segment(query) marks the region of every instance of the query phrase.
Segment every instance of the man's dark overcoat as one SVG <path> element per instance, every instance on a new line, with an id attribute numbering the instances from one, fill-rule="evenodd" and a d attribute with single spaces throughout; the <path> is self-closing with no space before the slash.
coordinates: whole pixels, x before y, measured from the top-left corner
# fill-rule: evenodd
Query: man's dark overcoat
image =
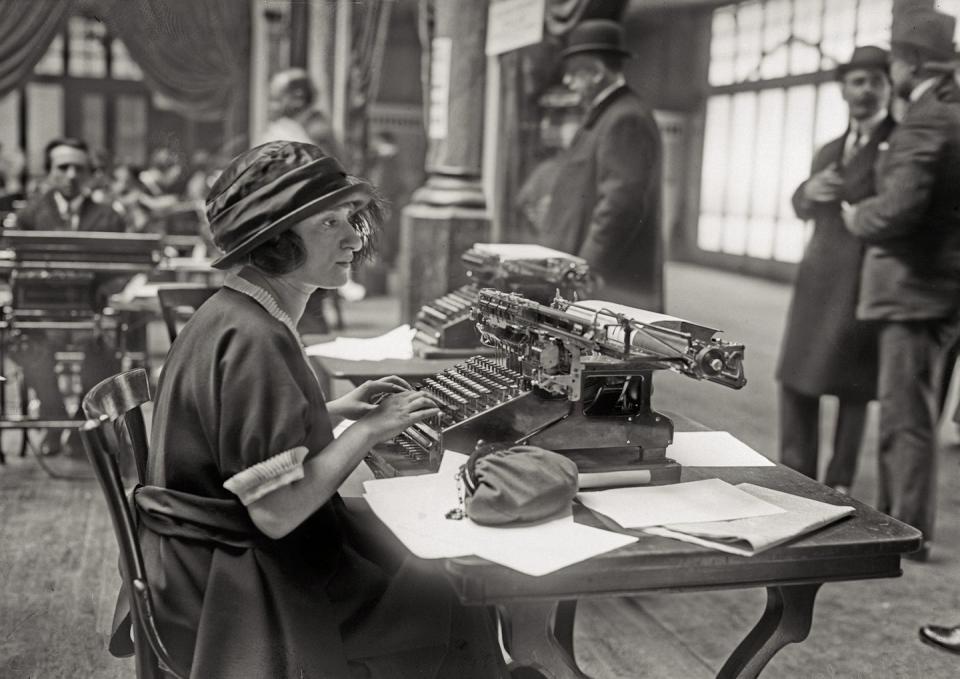
<path id="1" fill-rule="evenodd" d="M 811 169 L 811 176 L 833 165 L 837 166 L 844 182 L 841 199 L 830 203 L 812 203 L 802 196 L 808 180 L 800 185 L 792 197 L 797 217 L 814 220 L 814 230 L 798 269 L 793 297 L 787 319 L 777 376 L 784 386 L 810 396 L 829 394 L 869 401 L 876 396 L 877 342 L 874 325 L 855 319 L 864 243 L 845 229 L 841 213 L 841 200 L 855 204 L 875 193 L 874 165 L 880 150 L 895 127 L 893 119 L 888 117 L 874 129 L 868 142 L 843 166 L 842 161 L 846 134 L 826 144 L 815 155 Z"/>
<path id="2" fill-rule="evenodd" d="M 663 305 L 661 215 L 662 145 L 659 131 L 651 111 L 625 84 L 587 112 L 583 124 L 563 158 L 543 227 L 544 245 L 585 258 L 594 270 L 602 276 L 610 289 L 619 291 L 614 300 L 653 310 L 661 310 Z"/>
<path id="3" fill-rule="evenodd" d="M 879 158 L 877 170 L 880 181 L 877 196 L 859 205 L 851 230 L 869 244 L 864 261 L 861 293 L 858 314 L 860 318 L 899 321 L 951 318 L 960 311 L 960 112 L 960 88 L 951 76 L 943 78 L 910 105 L 902 122 L 890 139 L 889 151 Z"/>

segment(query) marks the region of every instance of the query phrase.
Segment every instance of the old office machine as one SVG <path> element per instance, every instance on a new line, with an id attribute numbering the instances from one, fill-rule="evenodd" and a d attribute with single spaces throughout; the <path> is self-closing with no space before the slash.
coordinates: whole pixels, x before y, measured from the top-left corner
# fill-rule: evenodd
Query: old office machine
<path id="1" fill-rule="evenodd" d="M 377 473 L 391 475 L 436 470 L 444 448 L 469 453 L 479 440 L 508 444 L 527 443 L 560 452 L 574 459 L 581 471 L 648 470 L 652 485 L 679 481 L 680 466 L 666 455 L 674 434 L 671 420 L 651 407 L 653 371 L 667 370 L 739 390 L 746 382 L 743 369 L 744 345 L 717 339 L 717 330 L 665 315 L 596 300 L 573 302 L 558 297 L 548 306 L 517 294 L 482 288 L 472 316 L 484 344 L 496 350 L 493 357 L 475 357 L 422 381 L 419 386 L 443 406 L 439 421 L 416 424 L 376 451 L 370 461 Z"/>
<path id="2" fill-rule="evenodd" d="M 538 245 L 518 244 L 492 244 L 478 243 L 460 256 L 471 282 L 422 306 L 415 320 L 416 334 L 413 341 L 414 354 L 422 358 L 447 357 L 466 357 L 485 352 L 471 314 L 481 288 L 490 287 L 503 291 L 519 293 L 533 300 L 547 305 L 556 293 L 568 299 L 578 299 L 589 295 L 595 285 L 586 261 L 579 257 Z"/>

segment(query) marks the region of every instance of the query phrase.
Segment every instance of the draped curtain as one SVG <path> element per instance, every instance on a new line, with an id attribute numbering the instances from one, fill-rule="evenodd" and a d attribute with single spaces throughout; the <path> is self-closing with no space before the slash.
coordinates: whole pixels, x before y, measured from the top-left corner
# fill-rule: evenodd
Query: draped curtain
<path id="1" fill-rule="evenodd" d="M 31 78 L 35 66 L 45 53 L 54 38 L 61 30 L 72 6 L 71 0 L 0 0 L 0 97 L 19 87 Z"/>
<path id="2" fill-rule="evenodd" d="M 97 0 L 93 4 L 97 16 L 103 20 L 112 34 L 120 38 L 143 72 L 145 82 L 151 91 L 163 97 L 172 109 L 191 119 L 200 120 L 222 119 L 225 123 L 225 138 L 228 142 L 246 134 L 248 91 L 248 68 L 251 46 L 251 12 L 249 0 L 186 0 L 174 2 L 167 0 Z"/>
<path id="3" fill-rule="evenodd" d="M 368 146 L 368 105 L 376 99 L 388 31 L 392 0 L 378 0 L 359 4 L 354 9 L 353 35 L 351 41 L 351 69 L 348 87 L 348 124 L 346 132 L 347 148 L 361 150 L 363 156 Z M 363 157 L 352 158 L 351 166 L 366 171 L 367 159 Z"/>

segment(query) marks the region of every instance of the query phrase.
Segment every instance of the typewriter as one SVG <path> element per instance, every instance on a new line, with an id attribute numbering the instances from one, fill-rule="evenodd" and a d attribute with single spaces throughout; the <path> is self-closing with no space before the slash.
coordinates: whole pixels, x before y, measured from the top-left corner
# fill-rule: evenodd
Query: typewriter
<path id="1" fill-rule="evenodd" d="M 743 368 L 744 345 L 717 339 L 717 330 L 677 318 L 602 301 L 571 302 L 558 296 L 548 306 L 514 293 L 481 288 L 471 316 L 483 343 L 495 351 L 494 357 L 477 356 L 422 381 L 417 388 L 431 395 L 442 407 L 440 418 L 410 427 L 387 444 L 377 447 L 368 461 L 376 473 L 388 476 L 436 471 L 444 448 L 469 454 L 480 440 L 510 445 L 531 444 L 559 452 L 574 460 L 582 472 L 635 470 L 652 485 L 679 481 L 680 466 L 666 455 L 674 434 L 672 421 L 652 408 L 652 374 L 660 369 L 738 389 L 746 384 Z"/>
<path id="2" fill-rule="evenodd" d="M 508 292 L 515 292 L 547 305 L 556 292 L 566 298 L 575 299 L 589 295 L 595 284 L 584 259 L 538 245 L 516 244 L 487 244 L 477 243 L 460 257 L 471 282 L 424 305 L 419 311 L 415 320 L 416 334 L 413 341 L 414 354 L 422 358 L 471 356 L 480 353 L 489 353 L 482 347 L 471 313 L 481 288 L 489 287 Z"/>
<path id="3" fill-rule="evenodd" d="M 66 320 L 92 314 L 93 288 L 104 277 L 130 275 L 153 270 L 160 258 L 160 236 L 153 234 L 136 234 L 89 232 L 3 230 L 0 234 L 0 246 L 7 257 L 0 262 L 0 269 L 9 271 L 13 299 L 7 316 L 24 321 Z"/>

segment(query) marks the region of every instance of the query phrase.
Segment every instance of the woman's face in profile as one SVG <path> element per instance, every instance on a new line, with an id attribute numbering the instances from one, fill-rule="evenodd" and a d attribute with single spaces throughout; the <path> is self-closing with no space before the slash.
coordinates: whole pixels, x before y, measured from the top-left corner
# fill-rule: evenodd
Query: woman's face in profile
<path id="1" fill-rule="evenodd" d="M 305 284 L 330 289 L 342 286 L 349 280 L 349 273 L 354 254 L 362 247 L 362 239 L 349 221 L 355 210 L 354 203 L 345 203 L 307 218 L 293 226 L 292 229 L 301 236 L 306 246 L 307 256 L 304 264 L 290 275 Z"/>

